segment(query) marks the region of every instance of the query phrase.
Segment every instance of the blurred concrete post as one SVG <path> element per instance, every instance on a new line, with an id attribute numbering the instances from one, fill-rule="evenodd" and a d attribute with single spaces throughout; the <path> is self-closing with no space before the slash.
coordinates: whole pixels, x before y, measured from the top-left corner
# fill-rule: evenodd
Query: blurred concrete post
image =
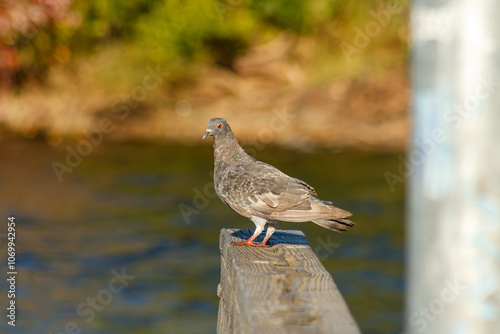
<path id="1" fill-rule="evenodd" d="M 500 48 L 500 1 L 449 0 L 437 1 L 416 0 L 412 2 L 411 17 L 413 107 L 414 127 L 405 166 L 408 177 L 408 258 L 407 264 L 408 282 L 406 300 L 406 333 L 434 333 L 481 334 L 500 333 Z"/>

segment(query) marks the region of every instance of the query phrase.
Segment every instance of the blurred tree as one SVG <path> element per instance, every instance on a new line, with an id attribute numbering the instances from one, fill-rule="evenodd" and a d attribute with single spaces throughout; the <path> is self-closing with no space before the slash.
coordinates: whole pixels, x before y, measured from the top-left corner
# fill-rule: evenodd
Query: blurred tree
<path id="1" fill-rule="evenodd" d="M 147 13 L 150 7 L 157 1 L 139 0 L 122 1 L 118 0 L 100 1 L 76 0 L 0 0 L 0 59 L 10 59 L 0 66 L 0 78 L 5 82 L 11 82 L 14 76 L 19 84 L 31 78 L 43 83 L 47 71 L 52 65 L 69 63 L 75 54 L 80 52 L 89 53 L 98 51 L 103 43 L 115 39 L 125 39 L 130 37 L 134 34 L 135 20 L 143 13 Z M 2 85 L 6 88 L 11 85 Z"/>
<path id="2" fill-rule="evenodd" d="M 101 42 L 106 42 L 113 39 L 122 39 L 127 40 L 134 36 L 135 26 L 135 22 L 143 15 L 147 15 L 155 6 L 161 0 L 130 0 L 126 1 L 116 0 L 99 1 L 79 0 L 74 0 L 74 10 L 79 12 L 82 16 L 82 27 L 75 37 L 78 42 L 73 45 L 74 47 L 88 50 L 89 47 L 94 48 L 98 47 Z"/>
<path id="3" fill-rule="evenodd" d="M 310 6 L 307 1 L 299 0 L 280 1 L 278 0 L 255 0 L 251 2 L 250 7 L 255 16 L 260 17 L 263 21 L 276 28 L 298 33 L 303 32 L 306 27 L 306 17 L 308 13 L 308 7 Z"/>
<path id="4" fill-rule="evenodd" d="M 205 61 L 231 68 L 236 57 L 245 50 L 256 25 L 255 19 L 248 10 L 243 7 L 235 7 L 209 0 L 202 1 L 196 0 L 179 1 L 175 0 L 169 0 L 158 3 L 150 15 L 144 16 L 138 21 L 136 35 L 138 42 L 143 48 L 146 57 L 154 61 L 165 63 L 180 61 Z"/>
<path id="5" fill-rule="evenodd" d="M 0 80 L 6 83 L 3 87 L 10 87 L 14 77 L 19 84 L 33 78 L 43 83 L 47 70 L 52 66 L 66 64 L 72 65 L 76 54 L 87 55 L 100 52 L 109 45 L 115 45 L 123 51 L 123 61 L 131 63 L 153 62 L 176 68 L 182 68 L 186 74 L 186 65 L 209 64 L 232 68 L 236 59 L 252 45 L 261 43 L 284 31 L 292 35 L 307 35 L 323 47 L 328 56 L 332 53 L 340 53 L 339 45 L 343 39 L 352 39 L 358 28 L 363 28 L 369 20 L 374 20 L 373 13 L 388 6 L 388 2 L 382 0 L 354 2 L 347 2 L 339 0 L 311 1 L 293 0 L 284 2 L 280 0 L 119 0 L 94 1 L 89 0 L 0 0 Z M 385 36 L 395 36 L 386 30 Z"/>
<path id="6" fill-rule="evenodd" d="M 27 76 L 28 72 L 40 74 L 47 65 L 55 61 L 67 61 L 69 50 L 62 48 L 55 43 L 51 35 L 46 32 L 47 27 L 74 26 L 79 25 L 79 16 L 70 10 L 71 0 L 0 0 L 0 52 L 3 62 L 0 66 L 2 87 L 7 88 L 11 86 L 14 81 L 18 81 Z"/>

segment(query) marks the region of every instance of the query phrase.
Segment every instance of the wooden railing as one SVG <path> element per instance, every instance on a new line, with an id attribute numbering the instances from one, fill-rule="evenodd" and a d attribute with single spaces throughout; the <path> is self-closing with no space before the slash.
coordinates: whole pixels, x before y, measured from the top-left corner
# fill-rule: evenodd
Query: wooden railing
<path id="1" fill-rule="evenodd" d="M 232 246 L 230 242 L 246 240 L 252 234 L 253 230 L 222 229 L 220 236 L 221 264 L 221 280 L 218 292 L 220 298 L 217 329 L 218 334 L 233 333 L 317 333 L 360 334 L 359 329 L 331 276 L 325 269 L 310 247 L 304 234 L 299 231 L 276 231 L 270 241 L 272 247 L 268 248 L 237 246 Z"/>

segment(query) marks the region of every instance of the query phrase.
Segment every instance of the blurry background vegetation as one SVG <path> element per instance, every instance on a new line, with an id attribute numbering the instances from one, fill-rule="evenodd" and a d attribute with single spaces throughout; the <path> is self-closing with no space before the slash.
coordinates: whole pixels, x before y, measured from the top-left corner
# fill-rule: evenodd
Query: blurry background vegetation
<path id="1" fill-rule="evenodd" d="M 327 234 L 312 224 L 277 227 L 302 229 L 319 256 L 329 253 L 321 260 L 336 281 L 364 333 L 399 333 L 403 322 L 403 245 L 404 181 L 391 191 L 383 173 L 398 170 L 407 132 L 407 1 L 281 0 L 106 0 L 0 0 L 0 187 L 0 216 L 17 216 L 19 240 L 19 327 L 31 329 L 24 332 L 60 332 L 70 320 L 92 333 L 142 333 L 172 331 L 176 333 L 214 333 L 218 301 L 215 291 L 220 278 L 218 234 L 221 227 L 252 228 L 252 224 L 227 208 L 216 198 L 210 197 L 205 207 L 186 221 L 178 205 L 195 205 L 196 192 L 212 184 L 212 139 L 201 141 L 208 120 L 218 115 L 227 118 L 244 148 L 251 154 L 316 187 L 318 194 L 355 214 L 356 228 L 345 234 Z M 124 267 L 137 278 L 89 324 L 74 312 L 79 304 L 103 289 L 112 270 Z M 70 165 L 68 149 L 81 151 L 89 133 L 102 131 L 102 120 L 110 120 L 113 129 L 103 134 L 105 144 L 87 144 L 82 161 L 74 162 L 59 180 L 52 165 L 55 161 Z M 144 89 L 144 79 L 159 70 L 158 84 Z M 355 52 L 346 55 L 341 46 L 349 45 Z M 0 332 L 8 332 L 7 323 L 1 322 Z M 7 291 L 6 280 L 0 290 Z"/>
<path id="2" fill-rule="evenodd" d="M 71 0 L 14 1 L 0 0 L 0 60 L 1 85 L 0 122 L 6 130 L 32 137 L 43 136 L 56 145 L 65 137 L 78 137 L 83 132 L 96 126 L 100 118 L 109 113 L 112 103 L 141 83 L 147 73 L 145 68 L 159 66 L 168 74 L 155 90 L 132 111 L 135 117 L 129 117 L 110 138 L 165 138 L 198 141 L 199 129 L 178 132 L 179 124 L 191 129 L 194 121 L 203 123 L 214 115 L 224 116 L 237 123 L 248 124 L 246 117 L 251 114 L 257 119 L 277 108 L 287 108 L 297 116 L 310 111 L 312 118 L 322 120 L 317 124 L 307 124 L 310 131 L 299 127 L 303 122 L 299 116 L 289 127 L 290 131 L 305 131 L 303 140 L 306 144 L 336 146 L 364 146 L 402 148 L 406 126 L 406 39 L 407 1 L 309 1 L 217 0 L 195 1 L 151 0 L 107 1 Z M 391 15 L 356 53 L 348 56 L 341 50 L 341 43 L 355 45 L 358 31 L 366 32 L 368 22 L 379 22 L 376 17 L 395 4 L 401 10 Z M 318 131 L 340 133 L 336 138 L 315 136 Z M 341 126 L 322 129 L 325 120 L 332 124 L 345 123 Z M 272 140 L 285 145 L 288 139 L 277 136 Z M 149 131 L 140 131 L 146 124 Z"/>

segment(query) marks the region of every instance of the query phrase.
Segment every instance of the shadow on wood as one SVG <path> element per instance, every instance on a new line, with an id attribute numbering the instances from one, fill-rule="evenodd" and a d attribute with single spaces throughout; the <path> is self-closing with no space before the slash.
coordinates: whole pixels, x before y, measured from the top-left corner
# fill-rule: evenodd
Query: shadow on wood
<path id="1" fill-rule="evenodd" d="M 294 230 L 276 231 L 270 240 L 273 247 L 265 248 L 234 246 L 230 243 L 248 239 L 252 235 L 253 230 L 222 229 L 220 236 L 221 264 L 221 280 L 219 292 L 220 297 L 217 332 L 221 333 L 312 333 L 359 334 L 360 332 L 332 278 L 311 249 L 303 232 Z M 262 241 L 263 235 L 259 236 Z"/>
<path id="2" fill-rule="evenodd" d="M 309 245 L 307 239 L 304 235 L 297 234 L 286 231 L 279 231 L 277 230 L 271 237 L 268 241 L 267 245 L 274 246 L 279 244 L 292 245 Z M 236 238 L 243 239 L 239 241 L 245 241 L 250 238 L 253 234 L 255 230 L 249 229 L 242 229 L 234 232 L 230 235 Z M 254 240 L 254 243 L 260 243 L 264 239 L 265 235 L 265 230 Z"/>

